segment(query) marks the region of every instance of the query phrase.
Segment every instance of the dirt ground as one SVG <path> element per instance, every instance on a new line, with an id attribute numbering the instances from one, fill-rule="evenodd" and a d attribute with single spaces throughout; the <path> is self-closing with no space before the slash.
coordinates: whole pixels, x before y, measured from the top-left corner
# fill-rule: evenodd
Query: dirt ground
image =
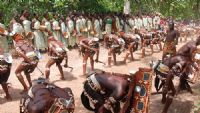
<path id="1" fill-rule="evenodd" d="M 70 87 L 72 90 L 74 95 L 75 101 L 75 113 L 91 113 L 83 107 L 80 99 L 80 95 L 82 91 L 83 85 L 85 78 L 84 76 L 81 76 L 82 72 L 82 59 L 77 50 L 72 50 L 68 52 L 69 60 L 69 65 L 73 67 L 74 69 L 71 73 L 70 71 L 69 73 L 70 69 L 64 68 L 64 72 L 66 80 L 64 81 L 59 80 L 59 73 L 57 68 L 55 65 L 51 67 L 51 70 L 50 81 L 63 88 L 66 87 Z M 125 64 L 122 63 L 123 58 L 125 55 L 123 52 L 122 54 L 117 56 L 118 65 L 116 66 L 112 66 L 111 68 L 107 68 L 102 64 L 99 63 L 95 64 L 95 68 L 98 72 L 98 70 L 102 70 L 112 72 L 116 72 L 128 74 L 130 70 L 137 70 L 139 66 L 140 67 L 149 67 L 149 61 L 152 60 L 161 59 L 162 53 L 163 52 L 155 52 L 153 55 L 148 55 L 150 54 L 150 50 L 148 49 L 147 55 L 146 57 L 142 59 L 140 58 L 141 54 L 141 50 L 134 53 L 136 60 L 132 62 L 130 60 Z M 12 101 L 8 102 L 4 99 L 5 94 L 4 93 L 2 89 L 0 87 L 0 113 L 19 113 L 19 102 L 21 95 L 18 93 L 22 90 L 22 86 L 17 79 L 14 73 L 15 70 L 18 65 L 21 61 L 23 59 L 14 59 L 14 61 L 12 67 L 12 71 L 9 79 L 8 82 L 12 84 L 9 90 L 13 99 Z M 183 92 L 176 97 L 173 102 L 173 103 L 170 108 L 168 113 L 194 113 L 193 108 L 194 110 L 194 103 L 197 103 L 200 97 L 200 84 L 199 80 L 196 84 L 192 85 L 193 90 L 195 94 L 191 94 L 187 92 Z M 161 103 L 161 95 L 152 95 L 150 98 L 150 113 L 161 113 L 163 106 Z M 106 50 L 102 47 L 101 47 L 99 60 L 103 62 L 107 63 L 107 50 Z M 45 65 L 48 59 L 48 57 L 45 53 L 40 61 L 38 66 L 43 72 L 45 69 Z M 42 75 L 41 74 L 38 70 L 39 69 L 35 69 L 35 70 L 32 74 L 32 79 L 35 79 Z M 88 61 L 88 69 L 86 70 L 90 71 L 90 66 Z M 152 88 L 152 92 L 156 91 L 155 90 L 153 86 Z M 178 47 L 179 47 L 185 43 L 180 43 Z M 155 48 L 156 51 L 158 50 L 156 46 Z"/>

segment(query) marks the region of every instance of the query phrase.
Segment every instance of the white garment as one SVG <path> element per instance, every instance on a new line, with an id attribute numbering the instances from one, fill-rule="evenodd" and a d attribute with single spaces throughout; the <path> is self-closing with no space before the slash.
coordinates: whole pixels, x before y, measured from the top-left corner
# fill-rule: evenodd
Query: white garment
<path id="1" fill-rule="evenodd" d="M 4 50 L 4 52 L 8 52 L 8 42 L 6 36 L 4 36 L 0 35 L 0 48 Z M 0 22 L 0 27 L 4 29 L 5 31 L 5 25 L 1 23 Z"/>
<path id="2" fill-rule="evenodd" d="M 10 36 L 13 36 L 17 33 L 21 35 L 23 35 L 24 30 L 21 24 L 17 23 L 14 23 L 13 25 L 13 29 L 11 33 L 10 32 Z"/>
<path id="3" fill-rule="evenodd" d="M 26 34 L 30 32 L 31 32 L 31 21 L 27 20 L 24 20 L 23 23 L 24 30 Z"/>

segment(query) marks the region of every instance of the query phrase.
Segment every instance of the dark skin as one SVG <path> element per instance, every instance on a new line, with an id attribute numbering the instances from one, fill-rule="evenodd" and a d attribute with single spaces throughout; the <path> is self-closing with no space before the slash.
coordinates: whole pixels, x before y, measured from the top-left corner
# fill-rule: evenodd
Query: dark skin
<path id="1" fill-rule="evenodd" d="M 80 46 L 85 49 L 85 51 L 81 51 L 83 55 L 83 75 L 87 74 L 86 73 L 86 69 L 87 63 L 88 58 L 90 58 L 91 70 L 94 71 L 94 61 L 96 62 L 98 62 L 99 56 L 99 48 L 94 48 L 90 47 L 90 44 L 94 43 L 98 43 L 96 42 L 94 42 L 89 39 L 82 39 L 80 42 Z M 96 57 L 95 61 L 93 57 L 94 57 L 94 54 L 91 54 L 90 51 L 91 51 L 95 52 L 96 56 Z"/>
<path id="2" fill-rule="evenodd" d="M 168 74 L 166 79 L 166 83 L 164 84 L 162 101 L 163 105 L 165 102 L 165 105 L 162 113 L 167 113 L 168 109 L 170 106 L 173 100 L 173 98 L 177 92 L 177 91 L 174 86 L 173 80 L 174 76 L 178 74 L 179 73 L 184 73 L 185 69 L 191 64 L 190 59 L 188 57 L 180 56 L 182 55 L 177 55 L 175 56 L 174 56 L 165 60 L 164 63 L 164 64 L 168 66 L 170 70 Z M 187 83 L 188 87 L 188 91 L 191 91 L 191 88 Z M 180 68 L 177 64 L 177 63 L 182 66 L 181 70 Z M 174 72 L 174 70 L 176 71 L 178 72 Z M 174 68 L 176 69 L 173 69 Z M 180 81 L 181 83 L 181 80 Z"/>
<path id="3" fill-rule="evenodd" d="M 95 76 L 98 81 L 98 82 L 101 86 L 101 87 L 106 93 L 104 95 L 105 100 L 109 99 L 109 97 L 110 97 L 114 98 L 117 102 L 121 100 L 126 94 L 125 90 L 129 85 L 127 80 L 127 76 L 121 75 L 123 74 L 115 73 L 115 74 L 104 72 L 106 73 L 97 73 Z M 109 113 L 111 112 L 107 110 L 104 106 L 105 102 L 103 100 L 102 102 L 98 102 L 100 103 L 94 105 L 95 107 L 95 113 Z M 115 103 L 111 103 L 111 106 L 114 106 Z M 114 109 L 114 113 L 120 112 L 115 110 Z"/>
<path id="4" fill-rule="evenodd" d="M 197 41 L 191 41 L 187 43 L 178 50 L 177 54 L 180 55 L 187 57 L 191 60 L 189 61 L 193 61 L 193 56 L 194 58 L 193 53 L 196 52 L 197 52 L 197 46 L 199 46 L 200 44 L 200 36 L 195 40 Z M 195 68 L 196 71 L 199 71 L 199 69 L 194 63 L 190 64 Z M 195 81 L 196 77 L 197 79 L 198 74 L 194 74 L 193 81 Z"/>
<path id="5" fill-rule="evenodd" d="M 12 100 L 12 99 L 9 93 L 8 88 L 8 84 L 4 82 L 1 83 L 2 88 L 6 95 L 5 98 L 8 100 Z M 0 76 L 10 76 L 6 74 L 10 74 L 9 70 L 10 72 L 10 67 L 7 68 L 3 67 L 0 65 Z M 0 49 L 0 55 L 3 55 L 3 51 L 4 50 Z"/>
<path id="6" fill-rule="evenodd" d="M 32 73 L 37 66 L 38 63 L 39 62 L 27 57 L 26 54 L 26 53 L 34 51 L 34 47 L 29 43 L 26 41 L 22 39 L 23 40 L 20 40 L 16 41 L 16 43 L 18 46 L 16 48 L 19 55 L 20 56 L 25 60 L 23 61 L 30 64 L 28 65 L 23 65 L 23 63 L 20 64 L 15 71 L 15 73 L 18 79 L 22 85 L 24 89 L 21 93 L 25 93 L 24 92 L 28 91 L 28 86 L 27 86 L 21 73 L 24 71 L 25 75 L 30 87 L 32 86 L 31 80 L 30 73 Z"/>
<path id="7" fill-rule="evenodd" d="M 54 37 L 50 37 L 48 43 L 49 51 L 49 55 L 54 57 L 58 57 L 58 59 L 56 59 L 50 58 L 47 63 L 45 67 L 46 67 L 45 75 L 48 80 L 49 78 L 50 72 L 50 68 L 53 64 L 57 63 L 56 64 L 59 70 L 61 75 L 60 79 L 63 80 L 65 80 L 63 70 L 61 64 L 64 58 L 65 60 L 65 65 L 63 66 L 68 67 L 68 57 L 66 51 L 64 51 L 61 53 L 60 53 L 56 50 L 56 46 L 59 46 L 59 48 L 64 48 L 64 45 L 60 42 L 59 41 L 54 39 Z"/>
<path id="8" fill-rule="evenodd" d="M 152 69 L 142 68 L 134 74 L 128 77 L 126 74 L 115 73 L 111 73 L 107 72 L 97 73 L 94 75 L 100 86 L 100 90 L 99 88 L 95 91 L 96 90 L 90 91 L 86 91 L 91 97 L 95 97 L 91 94 L 96 94 L 92 92 L 95 92 L 101 95 L 98 96 L 98 97 L 92 99 L 97 99 L 98 101 L 97 103 L 93 103 L 95 108 L 95 110 L 94 108 L 95 113 L 129 113 L 131 112 L 127 110 L 130 108 L 133 108 L 134 106 L 132 102 L 131 102 L 134 97 L 133 95 L 135 92 L 134 93 L 136 83 L 140 81 L 142 78 L 143 71 L 144 72 L 150 72 L 151 70 Z M 108 101 L 109 103 L 109 104 L 112 108 L 108 110 L 106 109 L 105 105 Z M 85 82 L 84 85 L 85 89 L 89 88 L 88 87 L 88 82 Z M 123 101 L 124 105 L 120 106 L 121 105 L 117 106 L 118 103 Z M 83 105 L 86 106 L 86 101 L 82 101 Z M 100 94 L 102 91 L 105 92 Z M 90 78 L 86 78 L 89 79 L 90 81 Z"/>
<path id="9" fill-rule="evenodd" d="M 117 64 L 116 59 L 116 51 L 115 53 L 116 48 L 115 47 L 111 47 L 112 44 L 113 44 L 119 45 L 120 48 L 121 46 L 118 41 L 119 37 L 117 35 L 111 34 L 107 34 L 105 35 L 104 36 L 104 43 L 105 47 L 108 47 L 108 65 L 110 68 L 111 64 L 112 56 L 110 55 L 113 55 L 114 65 L 116 65 Z M 112 37 L 112 41 L 109 41 L 110 40 L 111 36 Z M 111 46 L 110 44 L 109 46 L 109 42 L 111 43 Z"/>
<path id="10" fill-rule="evenodd" d="M 177 54 L 180 55 L 188 57 L 192 60 L 192 56 L 193 52 L 197 50 L 197 46 L 200 45 L 200 36 L 195 40 L 197 41 L 191 41 L 187 43 L 178 50 Z"/>
<path id="11" fill-rule="evenodd" d="M 175 44 L 174 46 L 173 44 L 174 48 L 177 48 L 175 47 L 178 43 L 178 41 L 179 35 L 180 35 L 178 31 L 174 30 L 174 26 L 173 25 L 169 25 L 169 29 L 166 36 L 165 43 L 171 43 L 175 42 Z M 171 54 L 173 56 L 175 53 L 172 54 L 165 51 L 163 51 L 163 55 L 162 60 L 165 60 L 163 59 L 167 56 L 165 55 Z"/>
<path id="12" fill-rule="evenodd" d="M 124 57 L 124 61 L 126 64 L 126 61 L 129 55 L 131 55 L 131 59 L 133 62 L 134 58 L 133 55 L 133 51 L 136 51 L 134 50 L 135 48 L 133 47 L 137 46 L 138 42 L 137 44 L 137 37 L 133 34 L 123 34 L 121 35 L 124 40 L 125 40 L 127 52 L 126 50 L 126 56 Z"/>
<path id="13" fill-rule="evenodd" d="M 54 88 L 51 90 L 50 91 L 47 87 L 46 89 L 46 84 L 37 84 L 32 87 L 32 92 L 34 96 L 35 97 L 31 99 L 27 106 L 27 109 L 29 113 L 42 113 L 40 112 L 44 113 L 48 112 L 48 111 L 53 103 L 56 97 L 57 98 L 62 98 L 69 99 L 70 97 L 71 96 L 67 93 L 68 91 L 64 89 L 58 87 L 54 85 L 52 86 L 56 88 Z M 75 103 L 71 102 L 73 103 L 70 103 L 70 105 Z"/>

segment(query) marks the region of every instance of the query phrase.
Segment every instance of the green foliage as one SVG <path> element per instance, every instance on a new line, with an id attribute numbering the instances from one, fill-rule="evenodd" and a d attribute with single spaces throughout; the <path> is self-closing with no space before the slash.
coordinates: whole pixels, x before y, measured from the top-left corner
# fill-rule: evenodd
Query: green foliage
<path id="1" fill-rule="evenodd" d="M 14 14 L 18 13 L 19 15 L 25 9 L 27 9 L 32 13 L 36 12 L 41 15 L 42 14 L 47 11 L 52 12 L 56 12 L 62 14 L 67 15 L 69 11 L 78 11 L 83 12 L 81 11 L 93 13 L 98 12 L 123 12 L 123 9 L 125 0 L 0 0 L 0 11 L 4 11 L 4 23 L 8 23 L 11 18 L 12 18 Z M 140 13 L 159 12 L 163 14 L 165 16 L 173 16 L 177 18 L 178 19 L 196 19 L 200 17 L 200 0 L 130 0 L 131 2 L 131 6 L 132 14 Z"/>

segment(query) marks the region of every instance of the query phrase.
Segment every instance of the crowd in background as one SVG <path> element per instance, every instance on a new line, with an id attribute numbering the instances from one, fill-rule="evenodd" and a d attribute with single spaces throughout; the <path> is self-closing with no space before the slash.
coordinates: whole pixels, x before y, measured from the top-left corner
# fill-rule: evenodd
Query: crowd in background
<path id="1" fill-rule="evenodd" d="M 26 10 L 22 14 L 13 16 L 7 28 L 5 27 L 4 23 L 0 23 L 0 29 L 8 30 L 12 36 L 12 32 L 16 32 L 23 35 L 26 39 L 30 41 L 35 47 L 41 51 L 47 51 L 47 40 L 50 34 L 54 36 L 58 40 L 62 42 L 66 47 L 72 48 L 76 47 L 78 40 L 79 36 L 90 37 L 96 37 L 100 39 L 103 39 L 103 34 L 108 33 L 106 34 L 116 33 L 120 31 L 123 31 L 127 33 L 132 31 L 134 29 L 150 31 L 156 29 L 164 30 L 166 23 L 167 19 L 162 17 L 161 14 L 147 14 L 139 16 L 131 15 L 125 15 L 121 13 L 94 14 L 86 13 L 72 12 L 68 14 L 64 15 L 60 15 L 56 13 L 52 13 L 46 12 L 42 15 L 38 15 L 37 13 L 31 14 Z M 0 35 L 1 41 L 1 48 L 4 48 L 4 52 L 8 52 L 8 48 L 9 38 L 5 38 L 6 36 Z M 1 13 L 0 18 L 0 22 L 3 17 L 3 13 Z"/>

